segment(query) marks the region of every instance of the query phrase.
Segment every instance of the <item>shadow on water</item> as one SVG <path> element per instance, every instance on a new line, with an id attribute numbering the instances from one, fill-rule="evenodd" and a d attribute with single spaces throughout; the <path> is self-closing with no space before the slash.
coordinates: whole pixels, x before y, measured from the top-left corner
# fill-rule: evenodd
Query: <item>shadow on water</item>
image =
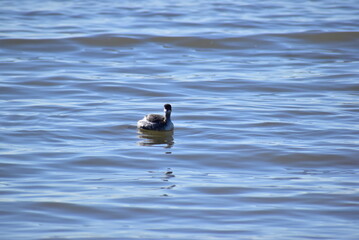
<path id="1" fill-rule="evenodd" d="M 174 131 L 152 131 L 148 130 L 138 129 L 138 137 L 142 140 L 138 142 L 139 145 L 144 146 L 163 145 L 165 145 L 165 148 L 171 148 L 174 144 L 174 139 L 173 135 Z"/>

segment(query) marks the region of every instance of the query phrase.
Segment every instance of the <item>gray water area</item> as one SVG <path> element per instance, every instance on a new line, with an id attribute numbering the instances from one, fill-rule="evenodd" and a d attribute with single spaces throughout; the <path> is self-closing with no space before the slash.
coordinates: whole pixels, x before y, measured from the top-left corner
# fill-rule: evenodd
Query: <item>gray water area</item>
<path id="1" fill-rule="evenodd" d="M 359 63 L 358 4 L 354 1 L 307 1 L 299 2 L 277 1 L 122 1 L 0 1 L 0 232 L 3 239 L 219 239 L 359 239 L 359 186 L 358 182 L 359 150 Z M 163 113 L 164 103 L 172 103 L 175 130 L 168 132 L 138 131 L 135 123 L 148 113 Z"/>

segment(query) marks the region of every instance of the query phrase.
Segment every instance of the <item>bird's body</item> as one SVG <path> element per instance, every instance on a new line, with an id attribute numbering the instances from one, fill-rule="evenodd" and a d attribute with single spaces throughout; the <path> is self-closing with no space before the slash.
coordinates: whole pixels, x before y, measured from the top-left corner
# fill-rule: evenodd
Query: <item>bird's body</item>
<path id="1" fill-rule="evenodd" d="M 166 131 L 173 130 L 174 126 L 171 120 L 171 114 L 172 108 L 170 104 L 166 104 L 165 103 L 164 108 L 165 115 L 153 114 L 149 114 L 147 115 L 142 119 L 137 122 L 137 127 L 140 129 L 152 130 L 161 131 Z"/>

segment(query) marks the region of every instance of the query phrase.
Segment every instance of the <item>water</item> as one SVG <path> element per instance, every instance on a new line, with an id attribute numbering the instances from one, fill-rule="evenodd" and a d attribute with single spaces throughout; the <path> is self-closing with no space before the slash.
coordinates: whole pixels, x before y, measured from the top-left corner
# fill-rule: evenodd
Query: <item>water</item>
<path id="1" fill-rule="evenodd" d="M 359 112 L 358 55 L 359 38 L 356 1 L 305 1 L 300 3 L 274 0 L 262 2 L 236 1 L 36 1 L 0 1 L 0 65 L 1 71 L 0 166 L 0 230 L 3 239 L 289 239 L 358 239 Z M 136 122 L 148 113 L 160 113 L 165 103 L 172 103 L 175 131 L 166 133 L 137 132 Z"/>

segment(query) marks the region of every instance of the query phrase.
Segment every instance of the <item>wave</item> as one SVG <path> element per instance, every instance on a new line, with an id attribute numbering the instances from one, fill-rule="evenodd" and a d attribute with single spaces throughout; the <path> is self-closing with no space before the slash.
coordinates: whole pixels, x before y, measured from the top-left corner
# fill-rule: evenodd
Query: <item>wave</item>
<path id="1" fill-rule="evenodd" d="M 143 35 L 100 34 L 77 37 L 53 38 L 6 38 L 0 39 L 0 45 L 4 48 L 25 48 L 30 45 L 32 50 L 40 50 L 45 48 L 51 51 L 58 51 L 55 46 L 62 46 L 61 51 L 72 50 L 74 45 L 93 47 L 120 47 L 133 46 L 145 44 L 157 44 L 181 47 L 222 49 L 229 49 L 238 48 L 243 49 L 252 46 L 259 48 L 262 46 L 276 45 L 280 45 L 284 43 L 313 44 L 323 45 L 334 44 L 345 44 L 349 47 L 356 47 L 359 43 L 359 32 L 314 32 L 301 32 L 273 34 L 274 33 L 242 36 L 229 36 L 225 35 L 209 36 L 202 35 L 198 36 L 167 36 Z"/>

